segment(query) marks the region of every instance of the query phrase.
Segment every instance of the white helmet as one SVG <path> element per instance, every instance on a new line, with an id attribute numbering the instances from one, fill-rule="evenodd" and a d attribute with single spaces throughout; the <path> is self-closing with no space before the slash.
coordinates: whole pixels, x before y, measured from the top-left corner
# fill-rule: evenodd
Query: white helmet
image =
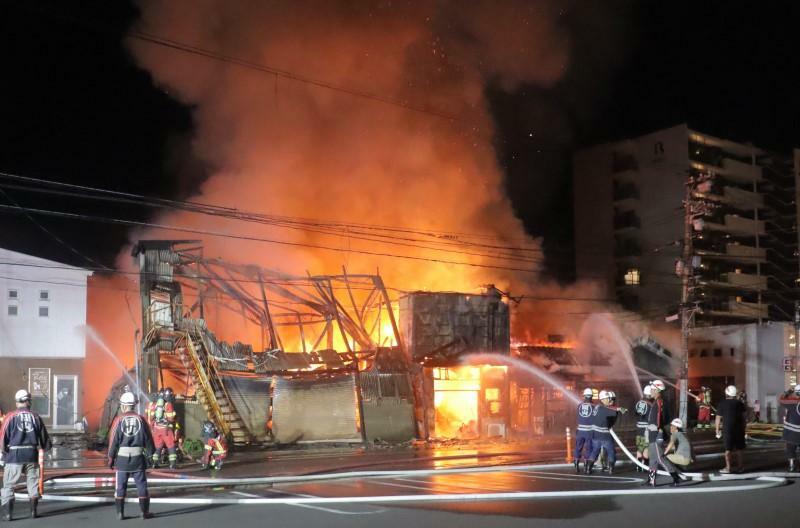
<path id="1" fill-rule="evenodd" d="M 129 405 L 134 406 L 137 402 L 136 396 L 131 392 L 125 392 L 120 396 L 119 403 L 122 405 Z"/>
<path id="2" fill-rule="evenodd" d="M 794 392 L 800 394 L 800 384 L 797 384 L 794 388 Z"/>
<path id="3" fill-rule="evenodd" d="M 615 392 L 610 390 L 611 391 L 607 391 L 608 395 L 609 398 L 612 399 L 616 398 L 616 394 Z"/>
<path id="4" fill-rule="evenodd" d="M 19 403 L 23 403 L 28 402 L 31 400 L 31 396 L 29 392 L 28 391 L 24 389 L 19 389 L 15 394 L 15 401 Z"/>
<path id="5" fill-rule="evenodd" d="M 590 388 L 585 388 L 583 391 L 583 396 L 587 398 L 589 397 L 593 397 L 593 390 Z"/>
<path id="6" fill-rule="evenodd" d="M 610 399 L 610 395 L 608 391 L 604 390 L 601 390 L 599 394 L 599 398 L 602 402 L 602 400 Z"/>
<path id="7" fill-rule="evenodd" d="M 661 392 L 663 392 L 666 388 L 666 386 L 663 381 L 659 380 L 655 380 L 650 383 L 651 386 Z"/>
<path id="8" fill-rule="evenodd" d="M 730 385 L 726 387 L 725 392 L 726 396 L 731 397 L 736 397 L 738 393 L 737 389 L 734 385 Z"/>
<path id="9" fill-rule="evenodd" d="M 651 397 L 652 393 L 652 386 L 648 384 L 643 389 L 643 395 L 646 397 Z"/>
<path id="10" fill-rule="evenodd" d="M 671 421 L 671 425 L 676 427 L 679 429 L 683 429 L 684 425 L 683 421 L 679 418 L 676 418 Z"/>

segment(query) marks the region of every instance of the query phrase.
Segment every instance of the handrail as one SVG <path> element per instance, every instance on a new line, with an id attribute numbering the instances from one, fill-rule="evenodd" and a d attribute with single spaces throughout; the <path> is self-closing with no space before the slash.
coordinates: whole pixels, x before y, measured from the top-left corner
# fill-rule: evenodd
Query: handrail
<path id="1" fill-rule="evenodd" d="M 216 380 L 218 380 L 219 389 L 223 394 L 230 408 L 231 413 L 239 414 L 237 409 L 235 408 L 229 392 L 220 378 L 219 371 L 215 362 L 213 362 L 209 359 L 208 363 L 210 372 L 212 371 Z M 207 352 L 210 350 L 206 341 L 207 337 L 204 333 L 197 329 L 199 339 L 200 339 Z M 245 425 L 245 430 L 247 431 L 246 425 L 243 419 L 241 424 Z M 215 394 L 215 400 L 216 398 L 216 392 Z"/>
<path id="2" fill-rule="evenodd" d="M 230 436 L 231 431 L 229 425 L 225 419 L 214 392 L 213 387 L 197 352 L 190 332 L 186 332 L 186 341 L 187 349 L 190 353 L 190 357 L 194 365 L 208 404 L 211 410 L 216 416 L 218 424 L 222 429 L 225 436 Z"/>

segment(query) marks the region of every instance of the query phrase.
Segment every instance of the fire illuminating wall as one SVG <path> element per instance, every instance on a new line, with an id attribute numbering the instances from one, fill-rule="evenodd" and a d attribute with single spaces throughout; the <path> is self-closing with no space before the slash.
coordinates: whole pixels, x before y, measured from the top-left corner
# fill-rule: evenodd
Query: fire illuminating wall
<path id="1" fill-rule="evenodd" d="M 329 379 L 314 379 L 310 380 L 277 378 L 273 393 L 273 432 L 277 443 L 311 442 L 361 442 L 362 438 L 358 428 L 358 419 L 355 380 L 352 374 Z"/>

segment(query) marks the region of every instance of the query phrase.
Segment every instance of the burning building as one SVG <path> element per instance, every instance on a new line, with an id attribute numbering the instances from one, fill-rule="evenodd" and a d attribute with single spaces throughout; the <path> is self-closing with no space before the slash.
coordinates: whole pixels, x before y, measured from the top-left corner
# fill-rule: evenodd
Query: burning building
<path id="1" fill-rule="evenodd" d="M 404 355 L 392 305 L 379 275 L 351 275 L 295 277 L 252 266 L 235 265 L 218 259 L 203 259 L 202 248 L 194 241 L 157 241 L 139 241 L 132 253 L 139 258 L 143 335 L 137 366 L 141 390 L 149 395 L 167 385 L 174 387 L 184 406 L 185 418 L 195 425 L 207 417 L 236 443 L 349 442 L 378 438 L 397 440 L 414 437 L 413 407 L 408 358 Z M 227 343 L 221 335 L 252 336 L 261 349 L 239 342 Z M 212 332 L 209 321 L 221 324 Z M 194 426 L 187 424 L 187 434 L 192 435 Z"/>
<path id="2" fill-rule="evenodd" d="M 491 287 L 482 295 L 418 292 L 406 294 L 394 304 L 378 275 L 350 275 L 293 277 L 251 265 L 245 266 L 202 257 L 202 248 L 194 241 L 140 241 L 132 251 L 139 260 L 143 339 L 136 369 L 141 389 L 146 395 L 171 385 L 180 396 L 189 436 L 198 422 L 209 418 L 237 443 L 353 442 L 406 440 L 415 437 L 478 437 L 505 436 L 509 416 L 507 367 L 500 365 L 466 365 L 465 358 L 474 353 L 509 354 L 509 310 L 499 291 Z M 259 350 L 238 340 L 227 343 L 221 335 L 251 336 L 261 345 Z"/>
<path id="3" fill-rule="evenodd" d="M 505 437 L 509 415 L 507 366 L 500 364 L 467 364 L 470 354 L 508 354 L 510 350 L 509 310 L 499 291 L 490 285 L 481 296 L 448 292 L 413 292 L 400 298 L 400 327 L 411 359 L 422 367 L 418 399 L 424 414 L 420 432 L 425 437 L 452 438 Z"/>

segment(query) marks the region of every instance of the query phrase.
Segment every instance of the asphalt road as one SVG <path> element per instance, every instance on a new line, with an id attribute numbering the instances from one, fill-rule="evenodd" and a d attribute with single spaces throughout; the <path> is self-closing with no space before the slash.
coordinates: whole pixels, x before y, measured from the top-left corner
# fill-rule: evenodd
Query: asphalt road
<path id="1" fill-rule="evenodd" d="M 793 483 L 777 487 L 747 491 L 725 491 L 733 486 L 750 485 L 755 482 L 685 482 L 675 493 L 667 484 L 668 478 L 663 477 L 657 494 L 641 495 L 643 474 L 624 466 L 613 475 L 597 473 L 591 476 L 577 475 L 565 468 L 542 468 L 484 473 L 472 471 L 456 474 L 382 476 L 378 478 L 353 478 L 322 482 L 308 482 L 267 486 L 244 486 L 173 490 L 153 489 L 153 496 L 187 498 L 209 497 L 230 499 L 320 497 L 337 498 L 341 501 L 331 504 L 210 505 L 154 504 L 152 509 L 158 517 L 145 523 L 149 526 L 210 526 L 229 527 L 260 526 L 295 527 L 323 526 L 327 528 L 362 526 L 385 528 L 515 526 L 686 526 L 795 526 L 800 493 L 800 487 Z M 44 518 L 39 521 L 22 520 L 15 522 L 15 526 L 93 527 L 115 525 L 113 506 L 44 501 L 40 508 Z M 563 492 L 565 496 L 554 498 L 518 498 L 514 500 L 490 500 L 479 498 L 456 502 L 423 502 L 432 495 L 519 492 Z M 780 450 L 773 447 L 748 450 L 748 470 L 782 470 Z M 401 503 L 382 502 L 354 503 L 352 497 L 394 497 L 413 495 L 413 500 Z M 448 459 L 444 462 L 433 460 L 417 467 L 459 466 L 462 462 Z M 700 463 L 699 471 L 719 468 L 719 458 Z M 134 526 L 146 521 L 130 518 L 123 525 Z M 128 504 L 128 515 L 138 514 L 137 505 Z M 596 492 L 600 496 L 577 496 L 576 492 Z M 20 504 L 18 514 L 26 514 L 27 506 Z M 488 460 L 477 464 L 486 467 Z"/>

